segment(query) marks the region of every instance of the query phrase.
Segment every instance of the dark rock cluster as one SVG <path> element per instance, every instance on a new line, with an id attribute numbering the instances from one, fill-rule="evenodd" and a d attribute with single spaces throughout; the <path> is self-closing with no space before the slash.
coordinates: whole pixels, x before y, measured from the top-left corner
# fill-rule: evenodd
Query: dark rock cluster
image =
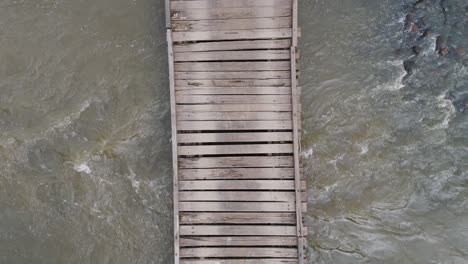
<path id="1" fill-rule="evenodd" d="M 421 93 L 440 94 L 444 91 L 448 91 L 446 98 L 450 100 L 458 111 L 465 112 L 468 108 L 468 81 L 460 77 L 460 67 L 468 67 L 468 58 L 465 50 L 468 45 L 468 2 L 464 0 L 404 0 L 406 13 L 405 17 L 403 41 L 397 53 L 404 62 L 404 68 L 407 74 L 403 79 L 408 90 L 405 98 L 422 98 Z"/>

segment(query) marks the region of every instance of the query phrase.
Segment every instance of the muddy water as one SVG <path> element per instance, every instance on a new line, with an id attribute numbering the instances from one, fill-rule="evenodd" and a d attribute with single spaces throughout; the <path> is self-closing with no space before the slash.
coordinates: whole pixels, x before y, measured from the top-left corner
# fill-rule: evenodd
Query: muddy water
<path id="1" fill-rule="evenodd" d="M 163 1 L 91 0 L 68 1 L 56 0 L 21 1 L 3 0 L 0 4 L 0 263 L 172 263 L 172 239 L 170 132 Z"/>
<path id="2" fill-rule="evenodd" d="M 170 141 L 170 128 L 163 1 L 145 0 L 36 0 L 2 0 L 0 4 L 0 263 L 172 263 L 172 217 Z M 468 89 L 467 54 L 467 5 L 464 0 L 410 1 L 371 0 L 344 1 L 302 0 L 300 4 L 302 34 L 303 150 L 308 186 L 309 263 L 468 263 L 468 257 L 468 153 L 467 126 Z"/>

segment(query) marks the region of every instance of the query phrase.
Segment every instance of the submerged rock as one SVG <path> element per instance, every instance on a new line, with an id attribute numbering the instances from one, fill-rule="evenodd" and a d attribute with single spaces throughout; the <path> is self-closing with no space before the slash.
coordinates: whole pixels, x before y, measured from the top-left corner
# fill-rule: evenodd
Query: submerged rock
<path id="1" fill-rule="evenodd" d="M 412 23 L 411 28 L 411 32 L 417 33 L 418 31 L 419 33 L 419 27 L 416 23 Z"/>
<path id="2" fill-rule="evenodd" d="M 412 50 L 414 54 L 419 55 L 419 54 L 422 50 L 423 49 L 419 46 L 415 46 L 411 48 L 413 49 Z"/>
<path id="3" fill-rule="evenodd" d="M 455 53 L 456 55 L 461 57 L 462 56 L 465 54 L 465 49 L 463 47 L 459 47 L 455 49 Z"/>
<path id="4" fill-rule="evenodd" d="M 403 65 L 405 70 L 407 73 L 408 74 L 412 74 L 414 70 L 414 68 L 416 65 L 416 63 L 415 62 L 411 60 L 406 60 L 408 61 L 404 61 Z"/>
<path id="5" fill-rule="evenodd" d="M 446 38 L 442 36 L 438 36 L 436 39 L 436 43 L 435 48 L 436 52 L 440 55 L 447 55 L 449 50 L 448 49 L 447 42 Z"/>

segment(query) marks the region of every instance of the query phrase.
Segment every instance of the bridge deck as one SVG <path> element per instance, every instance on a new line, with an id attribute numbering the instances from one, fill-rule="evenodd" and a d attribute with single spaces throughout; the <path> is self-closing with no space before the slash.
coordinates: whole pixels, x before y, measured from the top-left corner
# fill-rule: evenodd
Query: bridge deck
<path id="1" fill-rule="evenodd" d="M 301 181 L 299 159 L 300 110 L 296 69 L 297 29 L 297 0 L 167 0 L 167 29 L 171 99 L 174 182 L 175 263 L 222 263 L 226 264 L 249 263 L 303 263 L 305 257 L 303 252 L 305 230 L 302 226 L 302 212 L 306 210 L 302 197 L 305 183 Z"/>

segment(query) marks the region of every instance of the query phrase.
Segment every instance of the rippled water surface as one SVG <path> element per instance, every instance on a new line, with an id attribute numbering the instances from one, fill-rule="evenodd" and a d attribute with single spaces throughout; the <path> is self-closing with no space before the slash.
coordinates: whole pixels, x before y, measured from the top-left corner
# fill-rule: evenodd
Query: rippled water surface
<path id="1" fill-rule="evenodd" d="M 301 1 L 301 26 L 303 30 L 302 48 L 303 124 L 305 132 L 303 136 L 303 150 L 307 168 L 309 209 L 306 222 L 310 228 L 309 241 L 311 263 L 468 263 L 468 74 L 466 49 L 468 44 L 468 3 L 462 0 L 424 1 L 363 0 L 351 1 L 317 1 Z"/>
<path id="2" fill-rule="evenodd" d="M 170 128 L 163 0 L 2 0 L 0 4 L 0 263 L 172 263 L 172 189 L 170 150 Z M 309 263 L 468 263 L 468 3 L 464 0 L 301 0 L 300 5 L 300 22 L 302 29 L 301 65 L 303 137 L 303 153 L 308 181 Z"/>
<path id="3" fill-rule="evenodd" d="M 172 200 L 170 146 L 170 128 L 163 1 L 143 0 L 136 1 L 120 0 L 1 0 L 0 5 L 0 263 L 172 263 Z"/>

